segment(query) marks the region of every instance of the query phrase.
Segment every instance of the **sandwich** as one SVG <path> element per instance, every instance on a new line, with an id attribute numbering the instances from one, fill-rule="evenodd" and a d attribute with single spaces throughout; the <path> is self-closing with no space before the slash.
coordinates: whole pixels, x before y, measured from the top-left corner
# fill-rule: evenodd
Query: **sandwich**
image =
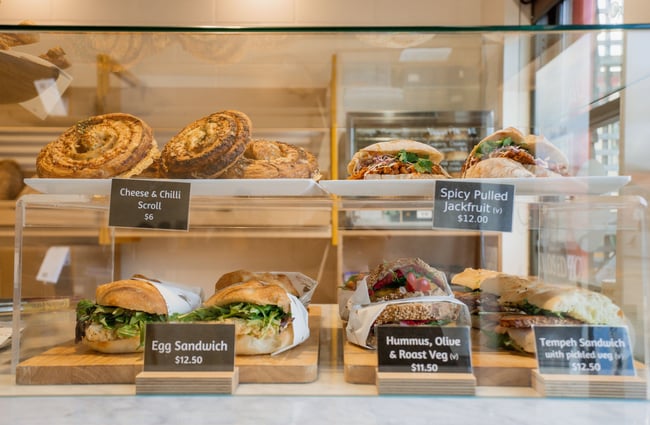
<path id="1" fill-rule="evenodd" d="M 396 179 L 442 179 L 450 178 L 449 174 L 440 164 L 445 155 L 430 145 L 411 140 L 391 140 L 389 141 L 376 143 L 363 148 L 356 152 L 347 166 L 348 180 L 379 179 L 391 178 Z"/>
<path id="2" fill-rule="evenodd" d="M 173 317 L 172 321 L 189 322 L 208 322 L 224 324 L 235 324 L 235 354 L 240 355 L 272 354 L 296 344 L 296 334 L 302 333 L 306 327 L 308 337 L 308 328 L 304 322 L 300 322 L 301 317 L 307 320 L 306 311 L 301 314 L 300 308 L 304 308 L 300 302 L 279 285 L 266 283 L 258 280 L 250 280 L 243 283 L 235 283 L 217 291 L 197 309 L 189 313 Z M 303 341 L 307 337 L 299 335 L 298 342 Z M 295 325 L 299 326 L 299 331 L 295 332 Z"/>
<path id="3" fill-rule="evenodd" d="M 519 130 L 509 127 L 498 131 L 484 138 L 475 146 L 467 157 L 461 169 L 461 178 L 503 178 L 538 177 L 555 177 L 568 175 L 569 163 L 564 153 L 542 136 L 534 135 L 524 136 Z"/>
<path id="4" fill-rule="evenodd" d="M 452 297 L 428 296 L 423 297 L 389 301 L 363 306 L 357 306 L 351 310 L 346 330 L 347 340 L 355 344 L 369 348 L 376 348 L 377 344 L 376 337 L 376 327 L 382 325 L 407 326 L 469 326 L 469 314 L 465 305 Z"/>
<path id="5" fill-rule="evenodd" d="M 444 273 L 434 268 L 419 258 L 410 258 L 406 257 L 380 264 L 371 270 L 365 278 L 370 303 L 414 297 L 439 295 L 441 296 L 452 295 Z"/>
<path id="6" fill-rule="evenodd" d="M 488 292 L 481 291 L 481 286 L 484 281 L 497 278 L 503 274 L 497 271 L 486 269 L 465 268 L 463 271 L 452 276 L 450 286 L 455 298 L 467 305 L 469 310 L 472 315 L 478 315 L 482 312 L 492 312 L 501 310 L 498 305 L 496 296 Z"/>
<path id="7" fill-rule="evenodd" d="M 496 294 L 500 305 L 520 312 L 516 314 L 502 315 L 493 330 L 494 337 L 498 339 L 498 345 L 526 353 L 535 353 L 535 343 L 533 329 L 534 325 L 597 325 L 620 326 L 626 325 L 622 310 L 605 295 L 584 288 L 572 286 L 546 283 L 542 281 L 521 278 L 510 280 L 495 280 L 483 283 L 483 289 Z"/>
<path id="8" fill-rule="evenodd" d="M 100 285 L 96 289 L 95 301 L 84 299 L 80 300 L 76 307 L 76 319 L 75 342 L 83 344 L 96 351 L 104 353 L 129 353 L 142 351 L 144 347 L 146 323 L 167 322 L 170 314 L 189 312 L 201 304 L 200 292 L 187 288 L 144 279 L 136 276 L 130 279 L 120 280 Z"/>

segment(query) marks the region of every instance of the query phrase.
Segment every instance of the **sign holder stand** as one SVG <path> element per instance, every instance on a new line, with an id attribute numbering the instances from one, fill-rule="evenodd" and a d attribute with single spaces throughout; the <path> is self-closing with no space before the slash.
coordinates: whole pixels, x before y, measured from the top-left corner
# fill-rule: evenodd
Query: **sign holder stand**
<path id="1" fill-rule="evenodd" d="M 136 394 L 233 394 L 239 384 L 239 368 L 236 367 L 231 371 L 144 371 L 136 375 Z"/>
<path id="2" fill-rule="evenodd" d="M 474 375 L 470 373 L 422 373 L 400 372 L 380 372 L 376 369 L 376 384 L 379 394 L 408 395 L 476 395 L 476 379 Z"/>
<path id="3" fill-rule="evenodd" d="M 531 374 L 532 388 L 542 396 L 550 397 L 607 398 L 633 398 L 646 399 L 647 384 L 646 380 L 638 376 L 588 375 L 553 374 L 541 374 L 538 369 L 532 369 Z"/>

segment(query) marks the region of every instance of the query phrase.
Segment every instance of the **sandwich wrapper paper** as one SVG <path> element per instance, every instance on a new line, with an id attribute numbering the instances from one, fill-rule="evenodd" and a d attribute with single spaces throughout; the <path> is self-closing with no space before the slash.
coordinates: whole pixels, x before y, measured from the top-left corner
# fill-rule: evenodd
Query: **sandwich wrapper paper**
<path id="1" fill-rule="evenodd" d="M 346 336 L 348 341 L 365 348 L 372 349 L 377 348 L 367 344 L 367 340 L 376 319 L 387 306 L 394 304 L 419 303 L 452 303 L 458 306 L 459 315 L 454 326 L 470 326 L 471 320 L 469 312 L 466 305 L 460 301 L 450 296 L 424 296 L 393 300 L 363 305 L 354 305 L 350 308 L 348 322 L 346 328 Z"/>
<path id="2" fill-rule="evenodd" d="M 143 281 L 152 285 L 161 293 L 166 303 L 169 316 L 177 313 L 182 314 L 187 313 L 201 306 L 203 299 L 203 292 L 201 288 L 188 286 L 181 284 L 164 281 L 154 280 L 141 276 L 133 276 L 132 279 Z"/>
<path id="3" fill-rule="evenodd" d="M 292 285 L 296 290 L 300 294 L 298 298 L 304 306 L 308 306 L 310 303 L 314 292 L 318 283 L 317 281 L 299 272 L 285 272 L 273 271 L 268 273 L 275 275 L 286 275 L 289 279 Z M 262 272 L 255 272 L 261 275 Z"/>
<path id="4" fill-rule="evenodd" d="M 290 294 L 288 294 L 291 304 L 291 308 L 293 332 L 293 343 L 290 345 L 274 352 L 270 355 L 276 355 L 289 350 L 307 340 L 310 334 L 308 319 L 308 310 L 303 304 L 300 299 Z"/>
<path id="5" fill-rule="evenodd" d="M 367 305 L 373 303 L 370 299 L 367 280 L 367 276 L 365 276 L 357 282 L 355 291 L 344 289 L 339 290 L 339 312 L 341 319 L 345 321 L 349 319 L 350 312 L 355 305 Z M 449 285 L 445 274 L 439 270 L 435 270 L 435 273 L 439 281 L 444 283 L 444 287 L 440 288 L 447 296 L 453 297 L 453 292 Z M 442 294 L 434 296 L 443 296 Z"/>

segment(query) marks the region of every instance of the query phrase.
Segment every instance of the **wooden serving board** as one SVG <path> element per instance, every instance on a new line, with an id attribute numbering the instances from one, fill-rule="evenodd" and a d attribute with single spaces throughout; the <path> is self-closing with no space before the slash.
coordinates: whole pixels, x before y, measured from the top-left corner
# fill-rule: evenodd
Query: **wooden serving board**
<path id="1" fill-rule="evenodd" d="M 50 349 L 41 354 L 28 359 L 18 364 L 16 370 L 16 383 L 22 385 L 83 384 L 135 384 L 137 375 L 143 371 L 143 353 L 121 354 L 106 354 L 98 353 L 82 345 L 71 342 Z M 309 317 L 310 337 L 303 343 L 287 351 L 274 356 L 269 355 L 249 356 L 236 356 L 235 365 L 239 370 L 239 383 L 305 383 L 315 381 L 318 375 L 319 337 L 321 315 L 320 306 L 309 306 Z"/>
<path id="2" fill-rule="evenodd" d="M 472 363 L 477 386 L 500 386 L 531 387 L 531 371 L 538 366 L 534 357 L 502 351 L 472 352 Z M 363 348 L 350 343 L 346 341 L 344 347 L 344 377 L 346 382 L 357 384 L 376 384 L 377 355 L 376 351 Z"/>

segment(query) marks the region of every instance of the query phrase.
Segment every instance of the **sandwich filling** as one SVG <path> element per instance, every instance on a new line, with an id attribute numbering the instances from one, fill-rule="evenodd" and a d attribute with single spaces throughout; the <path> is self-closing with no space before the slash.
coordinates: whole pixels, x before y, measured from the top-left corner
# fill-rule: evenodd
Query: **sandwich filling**
<path id="1" fill-rule="evenodd" d="M 145 332 L 146 324 L 152 322 L 164 322 L 168 319 L 166 315 L 149 313 L 116 307 L 99 305 L 89 300 L 82 300 L 77 304 L 76 311 L 76 319 L 75 342 L 79 342 L 84 338 L 90 341 L 110 341 L 120 339 L 127 339 L 140 335 L 140 344 L 144 345 Z"/>
<path id="2" fill-rule="evenodd" d="M 364 175 L 389 175 L 412 174 L 437 174 L 449 177 L 448 173 L 438 164 L 434 164 L 429 158 L 421 157 L 415 153 L 409 152 L 402 150 L 396 154 L 378 153 L 375 155 L 366 155 L 359 163 L 349 179 L 364 179 Z"/>
<path id="3" fill-rule="evenodd" d="M 170 320 L 184 322 L 210 322 L 233 323 L 235 326 L 235 333 L 239 335 L 249 335 L 256 338 L 263 338 L 267 336 L 276 335 L 283 331 L 292 322 L 292 316 L 277 305 L 261 305 L 243 302 L 238 302 L 220 306 L 205 306 L 188 313 L 175 316 Z"/>

